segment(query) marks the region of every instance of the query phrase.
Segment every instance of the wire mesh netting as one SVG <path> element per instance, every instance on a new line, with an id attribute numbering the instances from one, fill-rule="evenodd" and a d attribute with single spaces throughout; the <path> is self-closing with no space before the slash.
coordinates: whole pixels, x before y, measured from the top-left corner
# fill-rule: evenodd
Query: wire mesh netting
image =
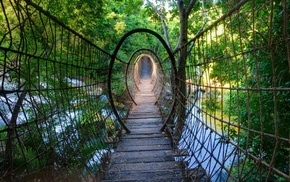
<path id="1" fill-rule="evenodd" d="M 174 78 L 174 68 L 167 59 L 159 62 L 158 58 L 166 57 L 164 49 L 159 56 L 149 49 L 140 49 L 132 58 L 132 63 L 116 59 L 116 64 L 112 65 L 111 86 L 114 106 L 118 117 L 125 119 L 127 115 L 141 76 L 148 76 L 148 70 L 155 85 L 154 90 L 158 99 L 157 103 L 166 122 L 164 126 L 172 141 L 172 145 L 176 151 L 185 151 L 183 156 L 175 159 L 185 161 L 187 179 L 199 181 L 290 181 L 290 139 L 289 128 L 290 106 L 290 53 L 289 2 L 269 0 L 265 1 L 244 0 L 236 4 L 232 0 L 229 12 L 221 16 L 188 43 L 188 48 L 194 45 L 187 59 L 186 69 L 186 80 L 180 77 Z M 116 142 L 121 134 L 121 126 L 113 112 L 107 96 L 108 91 L 106 87 L 109 63 L 112 56 L 99 48 L 35 4 L 28 0 L 18 1 L 1 1 L 0 58 L 0 179 L 9 181 L 56 180 L 76 181 L 87 180 L 96 180 L 98 173 L 103 170 Z M 139 39 L 137 35 L 127 39 L 127 44 L 134 44 Z M 123 55 L 127 46 L 123 46 L 118 56 L 128 58 Z M 179 88 L 185 87 L 185 93 Z M 178 52 L 174 55 L 178 60 Z M 147 72 L 142 75 L 142 70 Z"/>
<path id="2" fill-rule="evenodd" d="M 0 180 L 23 181 L 39 180 L 46 181 L 57 180 L 79 181 L 90 178 L 90 174 L 95 174 L 103 169 L 112 148 L 112 142 L 119 136 L 120 126 L 112 112 L 106 93 L 107 68 L 110 60 L 110 55 L 102 50 L 62 23 L 38 6 L 28 1 L 1 1 L 0 54 L 0 90 L 1 94 L 0 101 Z"/>
<path id="3" fill-rule="evenodd" d="M 289 131 L 290 99 L 290 44 L 289 13 L 290 3 L 286 1 L 242 1 L 190 41 L 194 46 L 188 58 L 186 68 L 186 82 L 182 82 L 186 87 L 186 94 L 179 89 L 175 111 L 166 129 L 172 133 L 176 149 L 185 149 L 189 156 L 179 159 L 185 161 L 187 166 L 187 174 L 192 180 L 231 181 L 290 181 L 289 161 L 290 157 L 290 135 Z M 182 103 L 182 97 L 186 97 L 186 101 Z"/>

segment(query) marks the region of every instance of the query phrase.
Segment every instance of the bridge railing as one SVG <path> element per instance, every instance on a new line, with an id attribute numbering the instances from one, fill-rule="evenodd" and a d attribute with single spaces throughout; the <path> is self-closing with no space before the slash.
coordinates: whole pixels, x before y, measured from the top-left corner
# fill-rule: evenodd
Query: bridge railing
<path id="1" fill-rule="evenodd" d="M 0 2 L 0 17 L 1 21 L 0 34 L 0 145 L 0 180 L 15 181 L 57 180 L 78 181 L 91 178 L 90 174 L 96 174 L 103 169 L 115 139 L 119 137 L 120 126 L 111 110 L 107 95 L 107 73 L 111 55 L 102 50 L 52 16 L 37 5 L 28 0 L 18 1 L 8 0 Z M 120 108 L 120 112 L 124 112 L 125 106 Z"/>
<path id="2" fill-rule="evenodd" d="M 272 0 L 266 1 L 250 1 L 244 0 L 190 41 L 195 45 L 188 57 L 188 63 L 186 67 L 187 81 L 187 94 L 174 98 L 174 79 L 169 61 L 161 62 L 162 66 L 158 70 L 161 76 L 155 82 L 161 90 L 155 90 L 160 96 L 158 102 L 162 113 L 169 114 L 172 101 L 176 101 L 177 110 L 171 114 L 171 124 L 166 126 L 166 130 L 172 136 L 174 148 L 182 154 L 176 159 L 185 161 L 187 175 L 194 179 L 205 179 L 213 181 L 271 181 L 289 181 L 289 126 L 288 122 L 290 106 L 289 63 L 290 59 L 289 30 L 289 5 L 288 1 L 277 2 Z M 101 171 L 114 142 L 118 137 L 121 126 L 112 112 L 107 96 L 108 91 L 106 86 L 109 62 L 112 56 L 99 48 L 65 25 L 29 0 L 17 1 L 1 1 L 0 54 L 0 105 L 0 179 L 11 181 L 21 180 L 26 181 L 46 179 L 78 180 L 96 178 L 90 174 Z M 124 84 L 124 71 L 127 65 L 125 61 L 120 60 L 113 69 L 116 73 L 112 78 L 112 90 L 117 111 L 122 118 L 126 118 L 129 108 L 127 102 L 129 95 Z M 180 106 L 184 107 L 186 117 L 182 131 L 176 131 L 175 127 L 179 119 Z M 186 98 L 186 104 L 178 102 L 182 96 Z M 181 136 L 175 135 L 181 132 Z"/>
<path id="3" fill-rule="evenodd" d="M 290 154 L 289 150 L 290 144 L 289 118 L 290 114 L 290 35 L 289 22 L 290 4 L 286 1 L 250 1 L 244 0 L 235 5 L 231 10 L 209 26 L 188 43 L 188 47 L 194 42 L 194 47 L 188 56 L 186 68 L 186 81 L 187 89 L 185 106 L 177 98 L 176 110 L 172 116 L 173 126 L 169 124 L 166 128 L 171 133 L 177 151 L 186 151 L 187 156 L 177 158 L 184 161 L 187 167 L 186 173 L 193 179 L 198 180 L 225 181 L 290 181 L 290 175 Z M 177 108 L 182 106 L 184 107 L 186 118 L 183 122 L 184 126 L 181 132 L 181 136 L 176 136 L 176 127 L 180 114 Z"/>

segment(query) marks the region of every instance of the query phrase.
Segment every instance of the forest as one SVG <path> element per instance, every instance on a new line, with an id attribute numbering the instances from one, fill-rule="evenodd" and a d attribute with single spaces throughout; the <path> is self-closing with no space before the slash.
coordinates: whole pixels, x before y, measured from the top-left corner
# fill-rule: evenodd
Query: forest
<path id="1" fill-rule="evenodd" d="M 110 57 L 119 41 L 125 33 L 138 28 L 144 28 L 153 30 L 162 36 L 175 56 L 179 91 L 174 135 L 179 139 L 184 137 L 184 131 L 187 126 L 188 114 L 192 112 L 193 107 L 198 107 L 207 126 L 215 125 L 215 130 L 236 146 L 242 163 L 235 163 L 225 169 L 234 177 L 245 176 L 244 181 L 288 181 L 290 172 L 290 129 L 289 125 L 290 111 L 290 28 L 289 24 L 290 2 L 277 0 L 258 0 L 252 1 L 226 0 L 84 0 L 24 0 L 2 0 L 0 11 L 0 96 L 0 177 L 7 178 L 6 174 L 15 172 L 19 174 L 30 174 L 41 169 L 47 169 L 53 165 L 65 170 L 69 168 L 80 169 L 82 174 L 102 169 L 99 161 L 105 160 L 103 153 L 110 152 L 111 144 L 106 143 L 107 139 L 117 138 L 120 134 L 120 125 L 110 110 L 110 105 L 106 96 L 107 73 Z M 114 93 L 117 99 L 118 112 L 125 117 L 131 105 L 123 85 L 122 61 L 127 60 L 137 48 L 150 48 L 164 60 L 169 57 L 157 39 L 144 33 L 126 40 L 117 56 L 120 61 L 113 76 Z M 239 4 L 238 12 L 218 22 L 226 13 Z M 202 98 L 196 102 L 189 99 L 196 99 L 199 89 L 203 91 Z M 275 168 L 274 174 L 269 175 L 267 165 Z M 91 158 L 99 158 L 92 162 Z M 193 106 L 191 102 L 198 103 Z"/>

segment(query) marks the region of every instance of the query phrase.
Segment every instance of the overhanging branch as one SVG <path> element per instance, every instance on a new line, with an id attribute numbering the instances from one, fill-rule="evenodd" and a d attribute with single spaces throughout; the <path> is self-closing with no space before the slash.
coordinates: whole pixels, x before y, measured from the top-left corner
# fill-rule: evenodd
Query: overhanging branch
<path id="1" fill-rule="evenodd" d="M 158 9 L 157 7 L 153 5 L 153 3 L 149 0 L 147 0 L 147 2 L 155 11 L 159 17 L 162 23 L 163 33 L 164 31 L 165 40 L 169 48 L 172 50 L 172 47 L 170 42 L 168 33 L 168 29 L 164 16 L 163 11 Z"/>
<path id="2" fill-rule="evenodd" d="M 203 16 L 204 18 L 203 24 L 199 30 L 198 31 L 196 35 L 200 34 L 203 30 L 207 22 L 207 12 L 204 5 L 204 0 L 201 0 L 200 2 L 202 5 Z M 193 48 L 195 43 L 195 41 L 193 41 L 190 46 L 190 48 L 189 48 L 186 56 L 188 56 Z"/>

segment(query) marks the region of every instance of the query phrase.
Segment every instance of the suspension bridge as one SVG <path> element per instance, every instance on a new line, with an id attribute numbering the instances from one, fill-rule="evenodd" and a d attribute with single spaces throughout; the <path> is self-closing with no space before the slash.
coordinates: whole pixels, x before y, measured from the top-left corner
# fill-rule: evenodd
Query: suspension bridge
<path id="1" fill-rule="evenodd" d="M 187 57 L 186 72 L 186 80 L 180 78 L 177 72 L 176 61 L 180 50 L 173 52 L 168 48 L 162 37 L 154 31 L 142 28 L 133 30 L 125 34 L 116 46 L 115 51 L 111 54 L 61 22 L 38 4 L 28 0 L 18 1 L 1 1 L 0 60 L 0 181 L 290 181 L 290 135 L 289 128 L 290 106 L 290 45 L 289 18 L 290 4 L 286 0 L 279 2 L 272 0 L 261 2 L 246 0 L 240 1 L 227 12 L 219 17 L 188 42 L 187 46 L 193 48 Z M 122 45 L 132 38 L 136 39 L 145 34 L 158 40 L 162 50 L 156 51 L 150 48 L 138 48 L 124 59 L 119 59 L 119 54 L 126 48 Z M 186 85 L 186 95 L 180 89 L 180 85 Z"/>

